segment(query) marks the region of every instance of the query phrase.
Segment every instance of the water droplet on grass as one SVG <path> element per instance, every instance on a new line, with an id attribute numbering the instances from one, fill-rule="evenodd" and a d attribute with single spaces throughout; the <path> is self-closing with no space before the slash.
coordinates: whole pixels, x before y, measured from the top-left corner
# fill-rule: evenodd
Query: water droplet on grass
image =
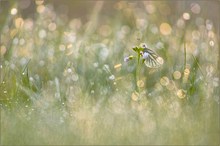
<path id="1" fill-rule="evenodd" d="M 167 35 L 171 34 L 172 30 L 171 26 L 167 23 L 162 23 L 160 26 L 160 30 L 161 34 L 166 35 Z"/>
<path id="2" fill-rule="evenodd" d="M 213 47 L 215 45 L 214 41 L 210 41 L 209 44 L 209 45 Z"/>
<path id="3" fill-rule="evenodd" d="M 181 73 L 178 71 L 174 71 L 173 75 L 174 79 L 178 80 L 179 79 L 181 78 Z"/>
<path id="4" fill-rule="evenodd" d="M 116 78 L 114 77 L 116 76 L 113 75 L 109 76 L 110 81 L 111 80 L 114 80 Z"/>
<path id="5" fill-rule="evenodd" d="M 190 14 L 188 13 L 183 13 L 183 19 L 188 20 L 190 19 Z"/>
<path id="6" fill-rule="evenodd" d="M 16 15 L 17 13 L 17 9 L 16 8 L 12 8 L 11 11 L 11 15 Z"/>
<path id="7" fill-rule="evenodd" d="M 121 64 L 117 64 L 113 67 L 116 69 L 121 68 L 122 64 L 120 63 Z"/>
<path id="8" fill-rule="evenodd" d="M 46 9 L 44 5 L 39 5 L 37 8 L 37 12 L 39 13 L 43 13 L 45 10 Z"/>
<path id="9" fill-rule="evenodd" d="M 71 70 L 73 69 L 69 68 L 67 70 L 68 73 L 71 73 L 73 71 Z"/>
<path id="10" fill-rule="evenodd" d="M 137 82 L 137 86 L 140 87 L 144 87 L 144 81 L 142 80 L 138 80 Z"/>
<path id="11" fill-rule="evenodd" d="M 184 71 L 184 75 L 189 75 L 190 71 L 189 69 L 185 69 Z"/>
<path id="12" fill-rule="evenodd" d="M 139 93 L 135 91 L 134 93 L 133 91 L 131 98 L 133 99 L 131 100 L 137 101 L 139 98 Z"/>
<path id="13" fill-rule="evenodd" d="M 166 86 L 169 84 L 169 78 L 165 76 L 161 78 L 160 81 L 161 85 Z"/>
<path id="14" fill-rule="evenodd" d="M 179 89 L 177 92 L 177 96 L 181 99 L 185 98 L 186 96 L 186 91 L 182 89 Z"/>

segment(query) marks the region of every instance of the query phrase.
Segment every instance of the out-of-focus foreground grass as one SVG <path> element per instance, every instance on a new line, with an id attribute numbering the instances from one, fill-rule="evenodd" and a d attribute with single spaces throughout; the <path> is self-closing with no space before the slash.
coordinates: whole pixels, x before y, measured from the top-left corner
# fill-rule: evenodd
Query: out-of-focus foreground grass
<path id="1" fill-rule="evenodd" d="M 68 8 L 74 12 L 73 8 L 62 5 L 57 9 L 51 3 L 24 0 L 22 1 L 0 1 L 0 30 L 1 34 L 0 47 L 0 91 L 1 123 L 0 144 L 38 145 L 55 144 L 137 144 L 169 144 L 194 144 L 215 145 L 219 144 L 219 71 L 218 67 L 219 49 L 218 29 L 211 18 L 202 16 L 206 10 L 206 3 L 201 4 L 181 1 L 173 3 L 162 1 L 123 1 L 119 2 L 101 1 L 87 1 L 83 2 L 77 1 L 69 1 L 79 7 L 72 18 L 68 14 Z M 134 45 L 138 45 L 143 42 L 147 43 L 149 47 L 157 52 L 164 60 L 163 66 L 158 69 L 152 69 L 142 66 L 140 74 L 140 80 L 137 81 L 135 72 L 137 63 L 134 59 L 126 63 L 122 61 L 124 57 L 134 53 L 131 49 Z M 136 81 L 141 95 L 136 92 Z M 27 9 L 32 9 L 32 13 L 29 13 Z"/>

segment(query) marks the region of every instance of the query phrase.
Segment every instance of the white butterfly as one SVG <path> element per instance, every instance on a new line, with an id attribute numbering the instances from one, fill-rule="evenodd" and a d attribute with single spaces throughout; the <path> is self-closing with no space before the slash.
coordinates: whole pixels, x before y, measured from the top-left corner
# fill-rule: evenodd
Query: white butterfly
<path id="1" fill-rule="evenodd" d="M 163 58 L 157 55 L 153 50 L 149 49 L 145 43 L 142 43 L 139 48 L 140 52 L 141 57 L 142 55 L 143 61 L 147 67 L 152 68 L 157 68 L 161 66 L 164 62 Z"/>

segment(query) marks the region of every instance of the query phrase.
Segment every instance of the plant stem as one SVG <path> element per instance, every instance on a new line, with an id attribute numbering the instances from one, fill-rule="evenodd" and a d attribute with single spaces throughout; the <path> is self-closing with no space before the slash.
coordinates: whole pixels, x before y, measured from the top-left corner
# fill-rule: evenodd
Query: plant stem
<path id="1" fill-rule="evenodd" d="M 137 62 L 138 62 L 136 69 L 136 86 L 139 96 L 140 94 L 140 89 L 138 85 L 139 84 L 137 84 L 140 79 L 140 75 L 139 77 L 140 73 L 140 55 L 138 54 Z"/>
<path id="2" fill-rule="evenodd" d="M 184 71 L 186 68 L 186 43 L 184 41 Z"/>

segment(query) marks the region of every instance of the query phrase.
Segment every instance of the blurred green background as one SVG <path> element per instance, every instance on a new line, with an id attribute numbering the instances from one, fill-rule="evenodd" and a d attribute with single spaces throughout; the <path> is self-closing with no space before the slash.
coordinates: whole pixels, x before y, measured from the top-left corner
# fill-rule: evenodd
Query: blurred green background
<path id="1" fill-rule="evenodd" d="M 0 1 L 0 105 L 1 109 L 0 138 L 0 145 L 101 145 L 193 145 L 220 145 L 219 137 L 220 131 L 219 122 L 219 66 L 219 28 L 220 1 L 113 1 L 67 0 L 63 1 L 57 0 L 20 0 L 18 1 Z M 124 58 L 130 55 L 136 55 L 132 48 L 144 42 L 165 61 L 160 68 L 148 68 L 142 63 L 138 72 L 138 61 L 134 59 L 124 63 Z"/>

